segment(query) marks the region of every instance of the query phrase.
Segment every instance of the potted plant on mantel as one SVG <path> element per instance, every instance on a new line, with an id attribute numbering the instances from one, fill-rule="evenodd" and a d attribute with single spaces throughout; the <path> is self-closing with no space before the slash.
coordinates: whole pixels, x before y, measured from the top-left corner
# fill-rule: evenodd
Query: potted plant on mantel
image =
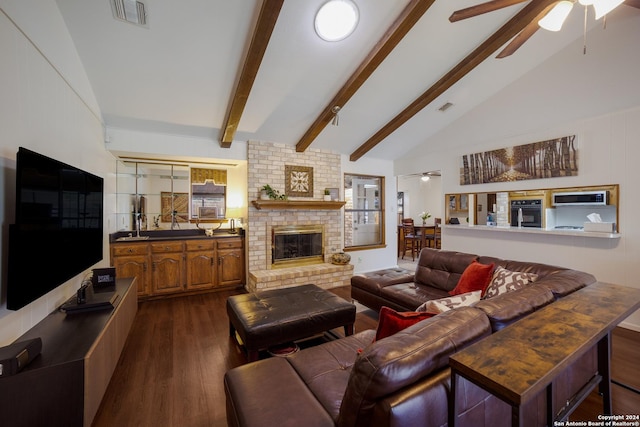
<path id="1" fill-rule="evenodd" d="M 332 200 L 331 196 L 330 191 L 329 189 L 325 189 L 324 192 L 324 201 L 330 201 Z"/>
<path id="2" fill-rule="evenodd" d="M 287 200 L 287 196 L 285 194 L 281 194 L 278 190 L 273 189 L 269 184 L 265 185 L 259 189 L 260 191 L 260 199 L 282 200 Z"/>

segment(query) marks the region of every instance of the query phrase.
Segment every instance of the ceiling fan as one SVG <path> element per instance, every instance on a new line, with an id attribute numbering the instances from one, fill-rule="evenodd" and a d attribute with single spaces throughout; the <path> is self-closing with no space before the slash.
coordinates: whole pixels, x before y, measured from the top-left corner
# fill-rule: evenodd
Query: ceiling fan
<path id="1" fill-rule="evenodd" d="M 510 42 L 496 57 L 503 58 L 511 55 L 519 48 L 541 27 L 553 31 L 559 31 L 562 24 L 571 10 L 576 0 L 559 0 L 551 3 L 544 9 L 519 33 Z M 527 1 L 528 0 L 490 0 L 490 1 L 466 8 L 455 11 L 449 18 L 450 22 L 454 22 L 473 17 Z M 623 3 L 640 9 L 640 0 L 578 0 L 579 3 L 585 6 L 593 5 L 596 13 L 596 20 Z"/>
<path id="2" fill-rule="evenodd" d="M 411 177 L 415 176 L 416 177 L 420 177 L 422 181 L 427 181 L 432 177 L 440 177 L 441 175 L 441 171 L 437 170 L 439 171 L 433 171 L 403 175 L 405 177 Z"/>

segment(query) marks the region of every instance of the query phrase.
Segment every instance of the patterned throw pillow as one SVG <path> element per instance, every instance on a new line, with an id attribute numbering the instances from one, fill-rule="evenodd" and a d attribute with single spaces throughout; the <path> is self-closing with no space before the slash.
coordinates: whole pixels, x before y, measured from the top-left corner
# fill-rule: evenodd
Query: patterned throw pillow
<path id="1" fill-rule="evenodd" d="M 415 310 L 418 312 L 424 312 L 437 314 L 459 307 L 472 305 L 481 300 L 481 290 L 470 292 L 467 293 L 435 300 L 431 300 L 424 303 Z"/>
<path id="2" fill-rule="evenodd" d="M 488 285 L 482 298 L 486 299 L 515 290 L 519 289 L 536 280 L 538 276 L 537 274 L 507 270 L 500 266 L 497 266 L 493 275 L 491 283 Z"/>

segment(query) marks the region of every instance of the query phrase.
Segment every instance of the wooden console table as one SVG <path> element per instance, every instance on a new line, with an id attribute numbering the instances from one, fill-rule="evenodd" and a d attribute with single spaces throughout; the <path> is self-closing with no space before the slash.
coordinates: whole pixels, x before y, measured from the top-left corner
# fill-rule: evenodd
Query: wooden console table
<path id="1" fill-rule="evenodd" d="M 90 426 L 102 400 L 125 343 L 137 311 L 136 282 L 134 278 L 117 279 L 116 289 L 120 297 L 113 309 L 70 314 L 55 310 L 16 341 L 39 337 L 42 341 L 42 352 L 20 373 L 0 380 L 0 412 L 3 426 Z"/>
<path id="2" fill-rule="evenodd" d="M 602 283 L 596 283 L 561 299 L 535 312 L 506 328 L 450 357 L 452 398 L 453 403 L 449 408 L 449 425 L 454 427 L 457 413 L 455 394 L 462 376 L 512 406 L 512 426 L 527 425 L 522 415 L 523 405 L 546 388 L 547 416 L 547 425 L 552 426 L 554 422 L 566 419 L 580 402 L 599 384 L 603 399 L 603 414 L 611 414 L 610 371 L 611 331 L 624 319 L 640 307 L 640 289 Z M 556 417 L 553 405 L 553 380 L 575 361 L 597 345 L 598 361 L 598 372 L 592 378 Z"/>

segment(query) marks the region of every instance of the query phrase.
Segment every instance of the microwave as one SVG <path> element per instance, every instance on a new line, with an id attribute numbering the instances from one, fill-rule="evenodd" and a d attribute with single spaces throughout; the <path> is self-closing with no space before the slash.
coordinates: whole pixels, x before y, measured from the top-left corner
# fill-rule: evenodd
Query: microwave
<path id="1" fill-rule="evenodd" d="M 608 191 L 586 191 L 584 192 L 560 192 L 552 193 L 552 206 L 604 206 L 608 204 Z"/>

